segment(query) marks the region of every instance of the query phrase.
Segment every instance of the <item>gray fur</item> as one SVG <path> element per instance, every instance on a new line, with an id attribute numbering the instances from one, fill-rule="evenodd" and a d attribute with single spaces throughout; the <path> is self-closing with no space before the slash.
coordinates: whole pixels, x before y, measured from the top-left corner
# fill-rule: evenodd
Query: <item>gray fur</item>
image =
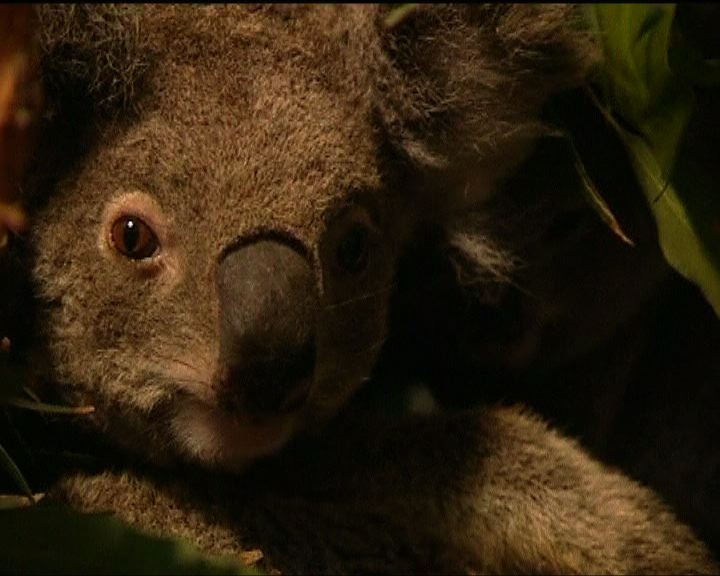
<path id="1" fill-rule="evenodd" d="M 594 61 L 594 51 L 573 7 L 518 5 L 421 7 L 391 30 L 384 24 L 387 8 L 375 6 L 212 6 L 152 6 L 117 9 L 44 9 L 46 68 L 57 81 L 56 97 L 63 100 L 62 78 L 71 77 L 72 91 L 87 98 L 88 106 L 62 107 L 51 122 L 70 124 L 79 154 L 43 204 L 48 182 L 38 178 L 32 240 L 36 253 L 33 272 L 41 302 L 49 362 L 45 374 L 69 399 L 96 406 L 92 424 L 118 444 L 157 465 L 186 460 L 206 468 L 237 472 L 297 434 L 322 429 L 370 375 L 385 337 L 396 263 L 417 228 L 429 223 L 460 231 L 453 242 L 475 269 L 503 280 L 510 262 L 490 241 L 470 237 L 457 220 L 493 196 L 497 183 L 516 166 L 545 127 L 538 121 L 539 108 L 550 94 L 581 81 Z M 293 481 L 274 492 L 267 478 L 232 491 L 233 481 L 223 483 L 220 499 L 202 500 L 203 484 L 182 486 L 165 477 L 106 474 L 68 478 L 55 493 L 84 509 L 110 508 L 129 521 L 160 532 L 181 534 L 212 551 L 236 551 L 247 542 L 267 550 L 270 564 L 288 571 L 652 572 L 713 571 L 716 567 L 701 543 L 649 491 L 596 463 L 578 447 L 521 411 L 500 409 L 403 422 L 396 426 L 361 424 L 323 430 L 335 445 L 319 452 L 320 471 L 291 456 L 277 464 Z M 309 400 L 300 411 L 256 423 L 242 403 L 230 414 L 222 402 L 222 296 L 215 283 L 227 253 L 262 239 L 293 247 L 312 272 L 316 322 L 311 331 L 317 348 Z M 115 217 L 129 211 L 151 224 L 160 242 L 160 255 L 146 262 L 128 261 L 108 242 Z M 371 251 L 368 269 L 356 276 L 337 271 L 336 252 L 348 229 L 359 224 L 369 231 Z M 73 47 L 69 64 L 56 36 L 60 31 Z M 296 290 L 289 282 L 278 297 L 292 299 Z M 51 164 L 54 142 L 40 149 Z"/>

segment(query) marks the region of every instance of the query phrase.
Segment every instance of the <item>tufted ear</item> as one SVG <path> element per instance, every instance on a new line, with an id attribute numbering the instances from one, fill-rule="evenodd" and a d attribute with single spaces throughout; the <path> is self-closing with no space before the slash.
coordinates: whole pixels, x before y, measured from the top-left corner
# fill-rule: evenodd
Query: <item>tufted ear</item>
<path id="1" fill-rule="evenodd" d="M 40 43 L 42 54 L 42 70 L 48 102 L 47 113 L 53 116 L 77 112 L 112 115 L 130 106 L 140 87 L 143 76 L 149 65 L 147 50 L 139 28 L 138 12 L 127 5 L 83 5 L 45 4 L 37 8 L 40 26 Z"/>
<path id="2" fill-rule="evenodd" d="M 42 166 L 42 171 L 32 170 L 25 184 L 28 202 L 35 203 L 46 199 L 48 186 L 70 168 L 76 160 L 88 151 L 92 141 L 93 129 L 99 120 L 115 119 L 132 111 L 135 100 L 142 90 L 143 80 L 150 66 L 150 55 L 140 30 L 138 9 L 128 5 L 96 4 L 44 4 L 37 6 L 40 64 L 45 100 L 38 145 L 33 160 L 34 166 Z"/>
<path id="3" fill-rule="evenodd" d="M 600 55 L 588 29 L 583 24 L 582 8 L 570 5 L 494 4 L 455 4 L 451 5 L 417 5 L 400 18 L 385 10 L 383 39 L 386 68 L 379 87 L 382 117 L 389 133 L 408 158 L 426 165 L 439 166 L 471 156 L 500 156 L 518 142 L 535 137 L 544 130 L 537 119 L 540 107 L 551 93 L 580 84 Z"/>
<path id="4" fill-rule="evenodd" d="M 511 281 L 517 262 L 509 247 L 497 239 L 495 215 L 485 202 L 502 181 L 526 156 L 533 141 L 553 129 L 541 121 L 541 107 L 553 94 L 582 84 L 602 55 L 580 6 L 536 4 L 477 4 L 423 5 L 400 9 L 382 8 L 379 18 L 382 42 L 376 100 L 384 130 L 395 149 L 421 179 L 407 184 L 430 208 L 424 211 L 438 219 L 445 235 L 441 241 L 461 283 L 472 285 L 474 294 L 482 300 L 495 301 L 501 287 Z"/>

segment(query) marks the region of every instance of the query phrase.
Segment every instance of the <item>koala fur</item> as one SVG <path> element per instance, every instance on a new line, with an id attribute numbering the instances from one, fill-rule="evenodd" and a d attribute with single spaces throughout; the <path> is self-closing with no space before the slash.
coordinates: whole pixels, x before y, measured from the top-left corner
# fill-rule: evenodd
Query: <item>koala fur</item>
<path id="1" fill-rule="evenodd" d="M 111 509 L 122 518 L 152 531 L 188 537 L 207 551 L 231 553 L 260 546 L 270 567 L 292 572 L 712 572 L 718 569 L 707 549 L 650 490 L 593 460 L 581 447 L 521 409 L 495 408 L 387 420 L 354 408 L 349 399 L 370 378 L 389 330 L 389 309 L 400 259 L 423 229 L 444 229 L 459 263 L 490 284 L 507 280 L 512 259 L 468 219 L 493 198 L 497 186 L 547 129 L 538 118 L 548 96 L 582 82 L 597 55 L 574 7 L 521 5 L 421 6 L 394 27 L 383 24 L 388 7 L 364 5 L 272 6 L 166 6 L 48 7 L 40 9 L 49 107 L 45 137 L 28 180 L 33 222 L 29 251 L 42 345 L 35 348 L 38 372 L 64 399 L 96 407 L 88 425 L 141 461 L 95 473 L 67 473 L 52 494 L 84 510 Z M 129 217 L 158 247 L 150 256 L 132 259 L 119 252 L 115 225 Z"/>
<path id="2" fill-rule="evenodd" d="M 219 454 L 248 432 L 219 426 L 223 413 L 206 409 L 224 394 L 219 373 L 230 361 L 217 361 L 222 339 L 217 319 L 230 313 L 217 296 L 218 260 L 235 246 L 267 240 L 289 245 L 307 259 L 311 285 L 302 289 L 319 302 L 314 339 L 317 350 L 312 393 L 303 412 L 277 424 L 288 430 L 319 422 L 337 409 L 369 374 L 385 335 L 386 304 L 393 279 L 394 262 L 410 231 L 431 214 L 440 220 L 485 196 L 540 129 L 536 116 L 544 94 L 573 82 L 586 66 L 588 48 L 576 52 L 565 46 L 566 9 L 467 7 L 424 10 L 392 35 L 378 36 L 382 14 L 368 8 L 150 8 L 133 13 L 154 63 L 131 117 L 120 115 L 98 126 L 94 145 L 59 183 L 47 206 L 35 214 L 35 273 L 43 300 L 60 304 L 48 318 L 54 380 L 71 383 L 78 399 L 95 405 L 97 418 L 118 440 L 135 447 L 139 432 L 151 459 L 175 450 L 205 462 L 242 465 L 243 454 Z M 132 263 L 108 246 L 109 227 L 116 217 L 133 212 L 151 224 L 163 248 L 158 258 Z M 332 263 L 338 245 L 355 225 L 368 231 L 371 261 L 361 275 L 343 274 Z M 533 72 L 535 88 L 507 101 L 518 75 Z M 426 55 L 429 67 L 416 62 L 426 51 L 442 55 L 452 50 L 459 69 Z M 112 81 L 94 78 L 121 68 L 121 83 L 129 73 L 123 64 L 91 74 L 98 91 Z M 56 239 L 74 236 L 77 230 L 95 230 L 69 249 Z M 205 435 L 234 435 L 232 442 L 205 442 Z M 266 286 L 278 300 L 292 286 Z M 425 169 L 415 177 L 417 162 Z"/>

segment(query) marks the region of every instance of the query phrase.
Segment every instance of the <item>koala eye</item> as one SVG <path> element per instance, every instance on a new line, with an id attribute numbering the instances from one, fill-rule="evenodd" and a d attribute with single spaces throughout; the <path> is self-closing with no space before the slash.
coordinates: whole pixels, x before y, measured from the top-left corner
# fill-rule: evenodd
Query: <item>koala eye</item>
<path id="1" fill-rule="evenodd" d="M 364 225 L 360 223 L 356 223 L 349 228 L 342 237 L 337 247 L 336 256 L 338 266 L 345 272 L 351 274 L 357 274 L 365 270 L 369 262 L 370 257 L 371 237 L 370 230 Z"/>
<path id="2" fill-rule="evenodd" d="M 156 234 L 153 231 L 143 220 L 135 216 L 126 215 L 117 219 L 112 226 L 111 231 L 111 237 L 113 245 L 120 253 L 129 258 L 135 260 L 139 260 L 148 258 L 155 254 L 158 249 L 158 242 Z"/>

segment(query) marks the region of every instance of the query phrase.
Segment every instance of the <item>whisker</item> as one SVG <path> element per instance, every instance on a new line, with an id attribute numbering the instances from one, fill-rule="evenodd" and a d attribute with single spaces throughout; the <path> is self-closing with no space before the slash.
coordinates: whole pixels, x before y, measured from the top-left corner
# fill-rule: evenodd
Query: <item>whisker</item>
<path id="1" fill-rule="evenodd" d="M 176 358 L 161 355 L 157 353 L 156 357 L 162 360 L 166 360 L 171 362 L 177 364 L 181 365 L 195 371 L 200 371 L 197 367 L 192 365 L 189 363 Z"/>
<path id="2" fill-rule="evenodd" d="M 377 290 L 358 296 L 327 305 L 323 307 L 323 311 L 329 310 L 333 310 L 341 307 L 346 306 L 383 295 L 395 288 L 396 283 L 392 282 Z"/>
<path id="3" fill-rule="evenodd" d="M 385 338 L 381 338 L 374 341 L 370 344 L 364 347 L 360 348 L 354 350 L 349 353 L 350 356 L 359 356 L 376 350 L 380 348 L 385 344 L 386 340 Z M 345 354 L 342 355 L 345 356 Z"/>
<path id="4" fill-rule="evenodd" d="M 385 339 L 381 340 L 378 340 L 370 345 L 354 351 L 348 355 L 351 357 L 356 357 L 371 353 L 381 348 L 385 343 Z M 317 373 L 317 377 L 321 379 L 329 377 L 335 377 L 353 373 L 353 367 L 327 371 L 323 371 L 322 366 Z"/>
<path id="5" fill-rule="evenodd" d="M 196 379 L 179 377 L 173 375 L 160 372 L 152 372 L 154 376 L 163 378 L 171 382 L 173 387 L 178 391 L 182 391 L 195 397 L 207 401 L 213 401 L 212 384 L 208 381 Z"/>
<path id="6" fill-rule="evenodd" d="M 149 374 L 162 378 L 170 382 L 176 387 L 195 396 L 208 400 L 212 398 L 212 380 L 207 371 L 181 358 L 174 356 L 167 355 L 161 352 L 154 352 L 153 358 L 147 358 Z"/>
<path id="7" fill-rule="evenodd" d="M 196 385 L 202 387 L 208 386 L 211 384 L 203 380 L 199 380 L 184 378 L 179 378 L 171 377 L 172 381 L 179 384 L 183 384 Z M 165 376 L 162 373 L 161 376 Z"/>
<path id="8" fill-rule="evenodd" d="M 339 399 L 335 394 L 323 394 L 322 386 L 319 390 L 320 393 L 314 395 L 313 403 L 322 409 L 337 407 L 339 400 L 342 405 L 342 399 Z M 354 390 L 361 387 L 372 379 L 368 374 L 358 376 L 357 385 Z M 340 376 L 344 375 L 342 372 Z"/>
<path id="9" fill-rule="evenodd" d="M 154 361 L 158 360 L 158 359 L 182 366 L 189 369 L 195 373 L 202 374 L 202 369 L 179 358 L 171 356 L 167 356 L 160 353 L 155 352 L 155 353 L 152 359 Z"/>
<path id="10" fill-rule="evenodd" d="M 192 366 L 187 365 L 183 363 L 179 363 L 181 366 L 190 368 L 194 372 L 198 373 L 198 377 L 194 377 L 191 375 L 177 375 L 166 369 L 167 367 L 164 363 L 155 361 L 158 359 L 157 358 L 145 359 L 148 365 L 144 370 L 147 374 L 178 382 L 194 383 L 196 384 L 209 385 L 208 380 L 203 378 L 199 370 L 195 370 Z M 165 357 L 160 357 L 160 360 L 166 360 L 172 363 L 174 359 Z"/>

